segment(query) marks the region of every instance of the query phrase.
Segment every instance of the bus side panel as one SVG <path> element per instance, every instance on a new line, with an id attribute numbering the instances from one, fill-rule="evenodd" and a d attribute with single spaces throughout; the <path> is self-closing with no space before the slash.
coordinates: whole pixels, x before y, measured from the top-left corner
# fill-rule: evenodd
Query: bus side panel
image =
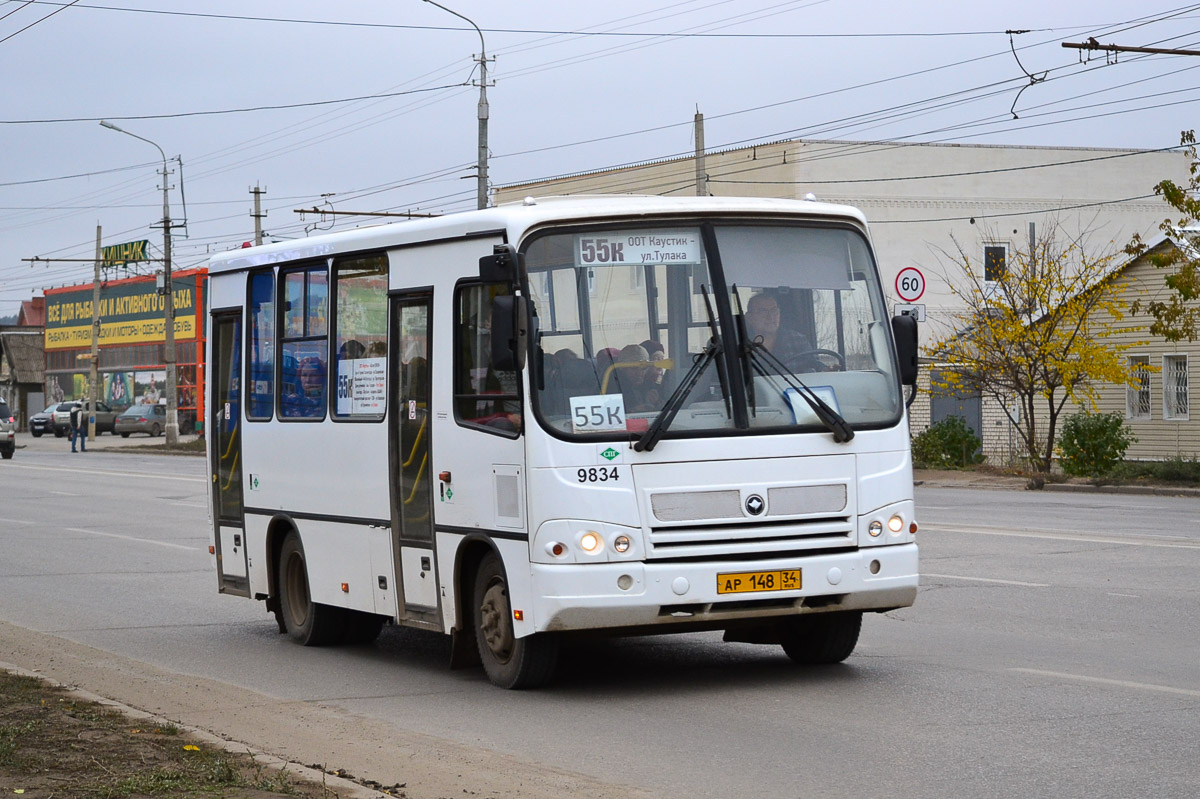
<path id="1" fill-rule="evenodd" d="M 514 620 L 514 630 L 517 637 L 524 637 L 537 631 L 537 603 L 532 591 L 527 541 L 497 538 L 490 541 L 501 557 L 507 578 L 510 606 L 513 611 L 521 611 L 522 620 Z M 465 536 L 441 531 L 437 535 L 437 548 L 439 583 L 442 603 L 443 627 L 447 632 L 456 627 L 461 628 L 471 624 L 473 586 L 469 582 L 463 586 L 463 594 L 468 600 L 466 605 L 459 609 L 455 589 L 455 577 L 459 567 L 457 557 L 461 550 L 460 545 Z M 464 575 L 459 579 L 470 580 L 470 575 Z M 458 615 L 461 611 L 461 625 Z"/>
<path id="2" fill-rule="evenodd" d="M 310 520 L 300 520 L 297 524 L 304 547 L 308 572 L 310 596 L 314 602 L 372 613 L 376 612 L 369 532 L 367 526 Z"/>
<path id="3" fill-rule="evenodd" d="M 267 530 L 270 517 L 254 514 L 247 514 L 244 519 L 245 525 L 244 530 L 248 559 L 250 597 L 266 597 L 269 593 L 269 571 L 270 563 L 269 554 L 266 550 Z"/>

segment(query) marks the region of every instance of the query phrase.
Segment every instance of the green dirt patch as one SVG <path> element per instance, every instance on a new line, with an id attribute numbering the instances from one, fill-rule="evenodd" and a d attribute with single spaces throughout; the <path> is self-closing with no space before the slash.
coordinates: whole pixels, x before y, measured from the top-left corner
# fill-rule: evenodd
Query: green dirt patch
<path id="1" fill-rule="evenodd" d="M 331 799 L 340 795 L 331 788 L 301 779 L 286 769 L 257 762 L 251 754 L 233 754 L 195 740 L 173 726 L 154 726 L 153 721 L 136 721 L 110 708 L 74 697 L 71 693 L 37 679 L 0 671 L 0 795 L 42 799 L 147 799 L 151 797 L 222 797 L 228 799 L 264 799 L 290 797 Z"/>

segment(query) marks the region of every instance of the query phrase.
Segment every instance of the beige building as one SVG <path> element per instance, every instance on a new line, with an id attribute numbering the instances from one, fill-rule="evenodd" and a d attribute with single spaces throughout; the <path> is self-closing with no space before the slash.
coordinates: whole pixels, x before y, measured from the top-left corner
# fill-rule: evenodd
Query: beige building
<path id="1" fill-rule="evenodd" d="M 990 270 L 1002 269 L 1012 253 L 1028 249 L 1031 236 L 1041 238 L 1056 228 L 1060 237 L 1083 238 L 1090 252 L 1119 251 L 1135 233 L 1150 241 L 1161 238 L 1156 228 L 1172 210 L 1154 194 L 1154 185 L 1165 177 L 1186 184 L 1189 168 L 1187 154 L 1177 151 L 789 140 L 704 154 L 703 159 L 685 157 L 501 186 L 495 192 L 496 204 L 537 196 L 580 194 L 716 195 L 803 198 L 810 194 L 823 201 L 860 207 L 870 222 L 885 291 L 892 307 L 906 306 L 922 320 L 922 341 L 946 331 L 956 307 L 949 281 L 960 251 L 985 282 Z M 1020 459 L 1021 445 L 1002 410 L 976 397 L 958 398 L 932 397 L 923 389 L 909 416 L 915 432 L 950 413 L 962 414 L 981 435 L 988 458 L 1001 462 Z M 1145 457 L 1167 457 L 1179 451 L 1169 433 L 1181 427 L 1175 423 L 1139 442 L 1138 453 Z M 1159 366 L 1165 353 L 1146 353 Z M 1182 361 L 1173 359 L 1169 367 L 1178 370 Z M 1105 406 L 1118 402 L 1106 393 Z"/>

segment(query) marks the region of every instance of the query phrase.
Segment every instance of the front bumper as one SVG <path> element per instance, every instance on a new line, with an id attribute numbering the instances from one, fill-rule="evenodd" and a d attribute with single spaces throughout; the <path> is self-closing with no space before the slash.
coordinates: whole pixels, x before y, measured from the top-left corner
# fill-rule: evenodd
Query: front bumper
<path id="1" fill-rule="evenodd" d="M 530 564 L 532 575 L 532 596 L 539 597 L 533 631 L 554 631 L 662 627 L 702 624 L 715 627 L 748 619 L 837 610 L 883 611 L 914 604 L 918 585 L 918 551 L 916 543 L 757 561 L 645 562 L 573 564 Z M 718 574 L 799 568 L 803 572 L 800 590 L 717 594 Z M 630 585 L 621 590 L 617 581 Z"/>

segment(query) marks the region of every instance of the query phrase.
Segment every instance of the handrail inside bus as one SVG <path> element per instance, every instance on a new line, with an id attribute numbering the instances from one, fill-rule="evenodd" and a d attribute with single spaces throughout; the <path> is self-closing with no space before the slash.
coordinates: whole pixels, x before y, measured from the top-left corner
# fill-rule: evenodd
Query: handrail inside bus
<path id="1" fill-rule="evenodd" d="M 417 453 L 417 450 L 425 433 L 429 418 L 427 413 L 423 420 L 417 436 L 414 441 L 411 453 L 407 460 L 402 463 L 402 468 L 406 468 L 411 465 Z"/>
<path id="2" fill-rule="evenodd" d="M 655 361 L 646 361 L 616 362 L 609 365 L 605 371 L 601 386 L 601 393 L 607 393 L 608 385 L 613 370 L 617 369 L 639 367 L 647 368 L 652 367 L 667 370 L 675 368 L 675 363 L 673 359 L 662 359 Z"/>

